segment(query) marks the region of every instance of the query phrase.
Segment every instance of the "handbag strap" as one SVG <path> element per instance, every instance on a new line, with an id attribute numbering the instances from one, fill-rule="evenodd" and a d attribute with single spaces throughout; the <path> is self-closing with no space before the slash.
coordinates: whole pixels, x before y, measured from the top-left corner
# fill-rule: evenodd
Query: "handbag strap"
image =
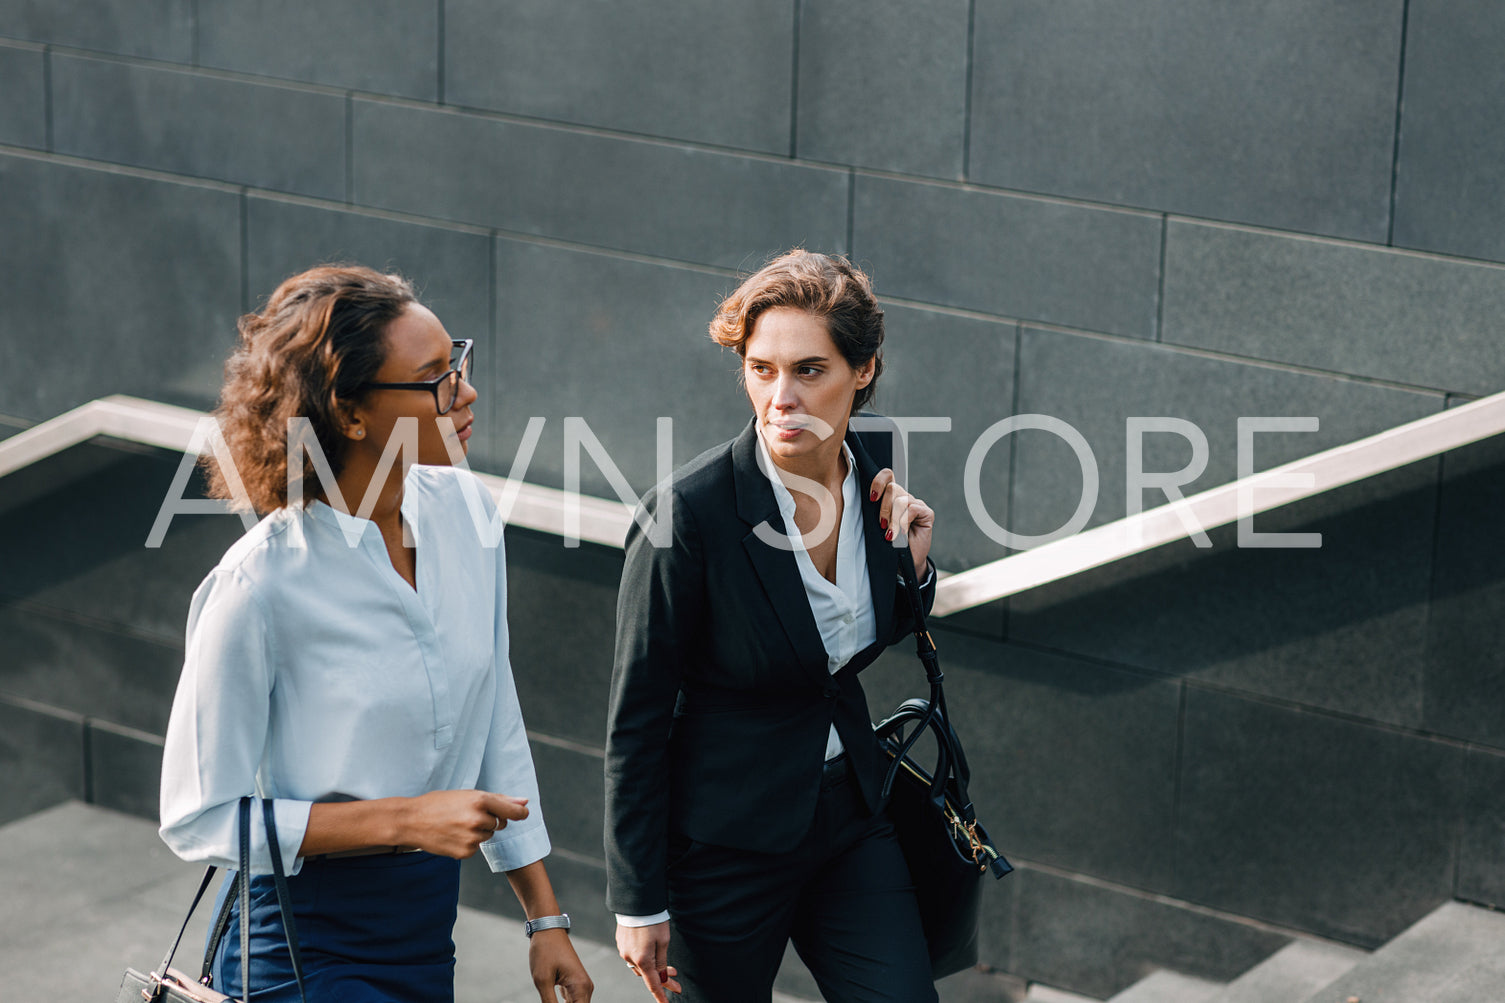
<path id="1" fill-rule="evenodd" d="M 251 797 L 245 796 L 239 801 L 239 872 L 212 929 L 201 971 L 201 981 L 210 974 L 212 963 L 228 926 L 229 902 L 238 893 L 240 904 L 241 969 L 245 986 L 244 1000 L 249 1003 L 252 995 L 249 977 L 249 920 L 250 810 Z M 307 1003 L 298 940 L 290 907 L 291 897 L 287 885 L 277 836 L 272 801 L 263 799 L 263 814 L 271 856 L 279 908 L 301 999 Z M 153 977 L 157 982 L 165 978 L 190 921 L 209 886 L 217 867 L 211 864 L 205 872 L 177 934 Z"/>
<path id="2" fill-rule="evenodd" d="M 250 905 L 249 891 L 250 879 L 250 799 L 247 795 L 239 800 L 239 881 L 237 887 L 240 900 L 240 917 L 239 921 L 241 968 L 244 1002 L 249 1003 L 252 995 L 250 973 L 249 919 Z"/>
<path id="3" fill-rule="evenodd" d="M 235 872 L 231 877 L 231 885 L 224 899 L 210 932 L 200 972 L 200 984 L 211 985 L 213 961 L 228 928 L 233 908 L 238 898 L 239 872 Z"/>
<path id="4" fill-rule="evenodd" d="M 280 914 L 300 995 L 306 1003 L 299 941 L 291 908 L 291 896 L 287 885 L 275 823 L 273 801 L 269 799 L 263 799 L 262 803 L 264 823 L 266 829 Z M 241 917 L 244 924 L 245 912 Z M 249 1001 L 249 988 L 246 995 Z"/>
<path id="5" fill-rule="evenodd" d="M 885 776 L 881 789 L 881 796 L 885 799 L 889 796 L 899 768 L 921 735 L 932 727 L 932 722 L 938 718 L 945 723 L 944 732 L 953 735 L 945 709 L 943 687 L 944 675 L 939 666 L 937 650 L 926 626 L 923 600 L 911 549 L 906 545 L 898 548 L 898 565 L 913 617 L 913 630 L 916 640 L 917 652 L 925 669 L 930 689 L 930 696 L 918 726 L 901 742 L 896 755 Z M 941 730 L 937 730 L 937 741 L 943 745 L 941 767 L 956 766 L 955 758 L 948 760 L 945 749 L 946 739 Z M 937 769 L 936 785 L 944 785 L 946 769 Z"/>
<path id="6" fill-rule="evenodd" d="M 237 876 L 237 887 L 240 904 L 239 928 L 241 947 L 241 969 L 245 1003 L 250 1003 L 252 996 L 250 973 L 249 918 L 250 906 L 250 812 L 251 797 L 245 796 L 239 800 L 239 858 L 240 870 Z M 307 1003 L 297 936 L 290 909 L 290 895 L 284 874 L 271 799 L 262 799 L 263 816 L 272 864 L 279 909 L 301 1000 Z M 206 957 L 206 965 L 211 964 L 212 954 Z"/>
<path id="7" fill-rule="evenodd" d="M 165 955 L 157 972 L 165 976 L 177 951 L 193 914 L 206 891 L 217 868 L 211 864 L 204 873 L 194 897 L 176 937 Z"/>

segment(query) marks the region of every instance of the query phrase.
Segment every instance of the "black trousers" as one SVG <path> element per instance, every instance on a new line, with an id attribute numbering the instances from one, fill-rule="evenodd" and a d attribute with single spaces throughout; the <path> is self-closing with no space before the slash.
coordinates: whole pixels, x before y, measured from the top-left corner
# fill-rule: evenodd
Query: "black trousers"
<path id="1" fill-rule="evenodd" d="M 791 940 L 829 1003 L 932 1003 L 937 999 L 911 880 L 890 822 L 883 816 L 869 817 L 843 760 L 838 768 L 828 767 L 812 828 L 796 849 L 783 854 L 764 854 L 670 838 L 669 909 L 674 923 L 668 962 L 679 969 L 683 1003 L 767 1003 L 786 946 Z"/>

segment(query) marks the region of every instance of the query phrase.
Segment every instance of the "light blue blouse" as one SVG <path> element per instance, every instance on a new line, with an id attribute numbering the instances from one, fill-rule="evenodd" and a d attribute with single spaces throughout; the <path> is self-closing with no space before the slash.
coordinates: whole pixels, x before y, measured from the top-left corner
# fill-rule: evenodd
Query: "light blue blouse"
<path id="1" fill-rule="evenodd" d="M 451 468 L 414 466 L 407 477 L 401 511 L 417 545 L 416 591 L 394 570 L 377 526 L 315 502 L 303 510 L 278 509 L 232 546 L 194 594 L 188 619 L 185 660 L 167 731 L 160 801 L 162 839 L 183 859 L 238 866 L 238 798 L 252 792 L 273 800 L 282 856 L 295 874 L 312 802 L 418 795 L 431 790 L 476 788 L 530 799 L 530 817 L 510 823 L 480 847 L 493 871 L 516 869 L 550 852 L 533 766 L 508 657 L 505 557 L 498 532 L 491 547 L 484 542 L 496 512 L 488 490 L 469 473 Z M 252 871 L 271 872 L 260 812 L 252 812 Z"/>

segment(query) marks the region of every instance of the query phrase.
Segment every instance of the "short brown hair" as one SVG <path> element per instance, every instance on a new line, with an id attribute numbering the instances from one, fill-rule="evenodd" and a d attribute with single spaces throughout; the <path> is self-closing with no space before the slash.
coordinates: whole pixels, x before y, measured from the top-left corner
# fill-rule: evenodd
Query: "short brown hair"
<path id="1" fill-rule="evenodd" d="M 306 417 L 336 477 L 344 464 L 347 446 L 345 409 L 359 402 L 386 358 L 386 327 L 417 300 L 410 284 L 401 277 L 358 266 L 326 264 L 283 280 L 261 310 L 239 318 L 239 344 L 227 362 L 220 400 L 214 414 L 252 507 L 262 513 L 288 505 L 289 418 Z M 210 496 L 244 505 L 245 499 L 235 497 L 213 455 L 206 454 L 203 462 L 208 475 Z M 301 474 L 306 501 L 323 488 L 308 453 L 304 451 Z"/>
<path id="2" fill-rule="evenodd" d="M 883 368 L 884 312 L 878 307 L 869 277 L 843 257 L 795 249 L 773 259 L 746 280 L 721 303 L 709 327 L 711 339 L 745 357 L 746 342 L 759 315 L 772 308 L 789 307 L 805 310 L 823 319 L 838 350 L 853 369 L 859 369 L 871 359 L 875 364 L 872 381 L 857 391 L 853 403 L 854 412 L 870 404 Z"/>

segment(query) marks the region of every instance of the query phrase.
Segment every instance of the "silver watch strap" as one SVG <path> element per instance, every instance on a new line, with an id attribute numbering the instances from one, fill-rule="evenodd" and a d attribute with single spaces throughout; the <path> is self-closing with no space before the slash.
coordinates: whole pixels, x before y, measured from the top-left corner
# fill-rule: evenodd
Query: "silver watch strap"
<path id="1" fill-rule="evenodd" d="M 555 929 L 562 929 L 569 930 L 571 926 L 571 920 L 567 913 L 549 916 L 539 917 L 525 922 L 525 933 L 530 939 L 533 934 L 542 930 Z"/>

